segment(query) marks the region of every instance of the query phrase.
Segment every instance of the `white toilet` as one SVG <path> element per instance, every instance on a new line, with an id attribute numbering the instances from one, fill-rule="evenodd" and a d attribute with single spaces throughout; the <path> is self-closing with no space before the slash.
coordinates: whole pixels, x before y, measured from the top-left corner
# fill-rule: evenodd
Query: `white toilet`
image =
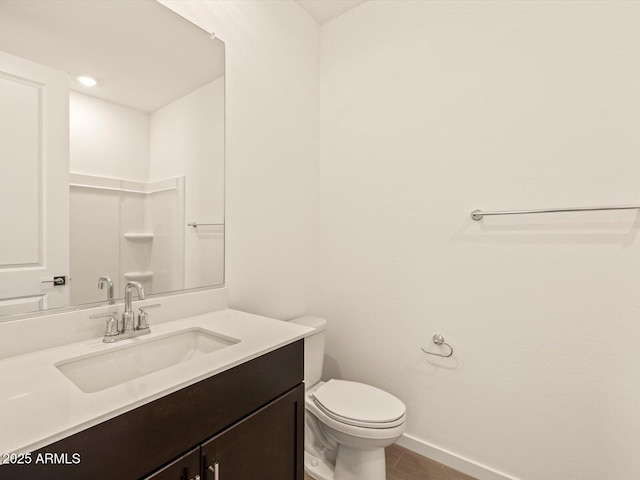
<path id="1" fill-rule="evenodd" d="M 316 332 L 305 338 L 304 376 L 305 384 L 305 470 L 317 480 L 386 480 L 384 448 L 394 443 L 405 432 L 406 408 L 404 403 L 392 395 L 375 387 L 355 382 L 339 380 L 320 381 L 324 356 L 326 320 L 321 318 L 306 316 L 291 321 L 295 323 L 315 328 Z"/>

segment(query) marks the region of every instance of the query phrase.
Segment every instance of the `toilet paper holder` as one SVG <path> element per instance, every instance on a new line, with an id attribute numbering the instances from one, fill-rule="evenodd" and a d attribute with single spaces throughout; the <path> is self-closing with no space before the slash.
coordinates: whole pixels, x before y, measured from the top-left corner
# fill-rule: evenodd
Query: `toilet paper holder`
<path id="1" fill-rule="evenodd" d="M 440 334 L 434 334 L 432 338 L 434 344 L 439 346 L 443 345 L 449 348 L 449 353 L 447 354 L 432 352 L 428 351 L 423 347 L 420 349 L 425 353 L 430 355 L 439 356 L 445 358 L 451 357 L 454 351 L 452 347 L 447 343 L 445 341 L 444 337 Z"/>

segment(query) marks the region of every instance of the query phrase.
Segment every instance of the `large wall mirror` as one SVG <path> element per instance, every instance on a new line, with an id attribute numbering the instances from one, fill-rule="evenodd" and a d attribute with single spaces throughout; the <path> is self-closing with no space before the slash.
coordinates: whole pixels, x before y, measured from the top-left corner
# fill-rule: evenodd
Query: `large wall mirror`
<path id="1" fill-rule="evenodd" d="M 0 321 L 30 312 L 109 301 L 107 276 L 112 282 L 115 299 L 121 298 L 126 281 L 140 281 L 149 295 L 224 284 L 224 44 L 154 0 L 0 0 L 0 312 Z M 93 77 L 95 86 L 83 76 Z"/>

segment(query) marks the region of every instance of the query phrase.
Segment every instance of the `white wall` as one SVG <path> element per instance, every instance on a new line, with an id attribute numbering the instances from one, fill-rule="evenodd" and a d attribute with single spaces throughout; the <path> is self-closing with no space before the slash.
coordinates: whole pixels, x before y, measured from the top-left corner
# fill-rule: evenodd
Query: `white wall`
<path id="1" fill-rule="evenodd" d="M 150 128 L 150 176 L 152 180 L 157 180 L 181 176 L 185 176 L 185 215 L 188 223 L 224 223 L 224 77 L 221 77 L 152 113 Z M 224 284 L 224 226 L 188 227 L 186 223 L 179 227 L 185 237 L 184 262 L 184 288 L 194 288 L 210 285 Z"/>
<path id="2" fill-rule="evenodd" d="M 147 181 L 149 176 L 149 129 L 150 119 L 149 114 L 90 96 L 71 91 L 70 96 L 70 169 L 72 173 L 110 177 L 141 181 Z"/>
<path id="3" fill-rule="evenodd" d="M 260 0 L 163 1 L 166 5 L 208 31 L 213 31 L 225 43 L 226 121 L 226 255 L 226 282 L 232 307 L 279 318 L 293 317 L 309 310 L 316 287 L 317 216 L 318 200 L 317 168 L 319 61 L 319 26 L 291 0 L 264 1 Z"/>
<path id="4" fill-rule="evenodd" d="M 640 457 L 635 450 L 640 441 L 640 375 L 640 249 L 635 211 L 488 218 L 477 224 L 468 217 L 473 208 L 504 209 L 636 203 L 640 200 L 640 2 L 461 2 L 369 1 L 322 27 L 321 50 L 321 299 L 315 312 L 329 319 L 327 374 L 372 383 L 397 395 L 408 404 L 408 434 L 428 451 L 452 454 L 516 478 L 530 480 L 624 480 L 638 477 Z M 437 331 L 456 349 L 451 360 L 431 358 L 420 351 Z M 483 478 L 499 478 L 485 471 Z"/>

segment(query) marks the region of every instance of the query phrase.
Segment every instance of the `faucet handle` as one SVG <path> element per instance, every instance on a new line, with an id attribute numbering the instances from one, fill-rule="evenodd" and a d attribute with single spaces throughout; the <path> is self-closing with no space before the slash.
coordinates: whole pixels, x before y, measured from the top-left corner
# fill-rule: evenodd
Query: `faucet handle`
<path id="1" fill-rule="evenodd" d="M 108 343 L 115 341 L 115 337 L 120 334 L 119 333 L 117 315 L 117 311 L 112 312 L 108 312 L 100 314 L 91 315 L 90 318 L 107 318 L 105 333 L 103 340 L 103 342 Z"/>
<path id="2" fill-rule="evenodd" d="M 151 304 L 153 305 L 148 305 L 140 307 L 139 308 L 138 323 L 137 330 L 149 329 L 148 318 L 148 314 L 146 310 L 159 307 L 162 305 L 160 304 Z"/>

